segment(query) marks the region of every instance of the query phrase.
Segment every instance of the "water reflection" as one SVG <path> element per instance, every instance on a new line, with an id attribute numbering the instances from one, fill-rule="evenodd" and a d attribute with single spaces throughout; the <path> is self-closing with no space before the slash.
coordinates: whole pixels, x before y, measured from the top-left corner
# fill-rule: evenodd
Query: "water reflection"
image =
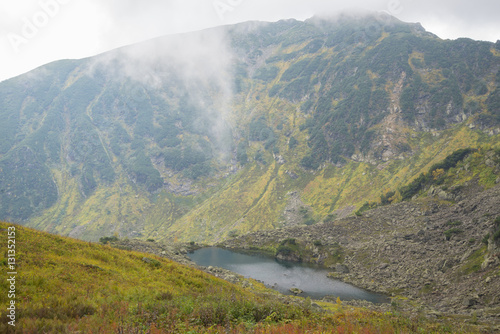
<path id="1" fill-rule="evenodd" d="M 311 266 L 289 262 L 279 261 L 265 256 L 244 254 L 218 248 L 212 247 L 200 249 L 188 255 L 196 264 L 204 266 L 214 266 L 227 269 L 244 276 L 253 278 L 262 281 L 268 286 L 285 294 L 291 294 L 289 288 L 297 288 L 304 291 L 303 296 L 309 296 L 315 299 L 320 299 L 327 295 L 336 297 L 340 297 L 341 300 L 349 300 L 356 299 L 367 300 L 375 303 L 386 302 L 388 298 L 382 295 L 369 292 L 340 281 L 327 278 L 328 270 Z"/>

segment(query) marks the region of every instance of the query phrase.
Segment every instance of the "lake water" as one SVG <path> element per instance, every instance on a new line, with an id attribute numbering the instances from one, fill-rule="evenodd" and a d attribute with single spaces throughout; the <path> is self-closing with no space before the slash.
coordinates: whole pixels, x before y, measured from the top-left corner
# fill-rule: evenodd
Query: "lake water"
<path id="1" fill-rule="evenodd" d="M 224 268 L 244 276 L 252 278 L 263 282 L 268 286 L 284 294 L 293 294 L 288 290 L 291 288 L 298 288 L 305 292 L 300 296 L 308 296 L 314 299 L 320 299 L 326 296 L 340 297 L 341 300 L 351 300 L 355 299 L 366 300 L 376 303 L 388 302 L 388 298 L 383 295 L 369 292 L 338 280 L 331 279 L 326 276 L 330 271 L 326 269 L 298 263 L 278 261 L 272 258 L 258 255 L 251 255 L 239 253 L 215 247 L 210 247 L 197 250 L 187 255 L 197 264 L 203 266 L 212 266 Z"/>

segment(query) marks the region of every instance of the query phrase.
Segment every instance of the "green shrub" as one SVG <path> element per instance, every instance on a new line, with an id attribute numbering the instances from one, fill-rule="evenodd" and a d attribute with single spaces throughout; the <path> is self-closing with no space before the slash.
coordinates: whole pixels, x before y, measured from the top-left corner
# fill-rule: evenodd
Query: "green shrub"
<path id="1" fill-rule="evenodd" d="M 157 269 L 155 268 L 160 268 L 161 266 L 161 262 L 157 261 L 159 260 L 153 259 L 149 259 L 148 263 L 151 267 Z"/>
<path id="2" fill-rule="evenodd" d="M 377 205 L 376 203 L 370 202 L 365 202 L 355 213 L 356 216 L 362 216 L 362 213 L 367 210 L 375 208 Z"/>
<path id="3" fill-rule="evenodd" d="M 451 236 L 455 234 L 458 234 L 463 233 L 463 230 L 458 228 L 453 228 L 444 232 L 445 236 L 446 236 L 446 240 L 450 240 Z"/>
<path id="4" fill-rule="evenodd" d="M 449 169 L 454 167 L 461 161 L 469 154 L 473 152 L 478 151 L 476 149 L 468 148 L 464 149 L 460 149 L 455 151 L 451 154 L 449 155 L 442 161 L 433 165 L 430 169 L 429 173 L 438 169 L 442 169 L 445 171 L 449 170 Z"/>
<path id="5" fill-rule="evenodd" d="M 276 78 L 279 72 L 279 68 L 275 66 L 270 66 L 268 67 L 260 68 L 255 72 L 254 77 L 256 79 L 266 81 L 271 81 Z"/>
<path id="6" fill-rule="evenodd" d="M 248 143 L 245 141 L 243 141 L 239 143 L 237 147 L 237 152 L 236 156 L 238 163 L 240 163 L 242 165 L 246 164 L 248 161 L 247 149 Z"/>
<path id="7" fill-rule="evenodd" d="M 439 184 L 444 182 L 444 178 L 439 178 L 435 180 L 432 175 L 435 170 L 441 169 L 445 172 L 451 168 L 453 168 L 469 154 L 476 151 L 477 149 L 467 148 L 457 150 L 448 156 L 442 161 L 433 165 L 430 169 L 428 173 L 424 174 L 425 173 L 420 174 L 416 179 L 409 184 L 400 188 L 399 190 L 401 194 L 403 200 L 407 200 L 418 194 L 424 187 L 433 184 Z"/>
<path id="8" fill-rule="evenodd" d="M 458 226 L 462 224 L 462 222 L 460 221 L 449 221 L 445 224 L 448 226 Z"/>
<path id="9" fill-rule="evenodd" d="M 289 141 L 289 149 L 293 149 L 297 146 L 299 142 L 298 141 L 295 137 L 292 136 Z"/>
<path id="10" fill-rule="evenodd" d="M 281 254 L 287 256 L 285 255 L 289 255 L 293 253 L 294 249 L 287 245 L 279 245 L 276 252 L 276 255 Z"/>
<path id="11" fill-rule="evenodd" d="M 380 196 L 380 200 L 382 205 L 386 205 L 391 203 L 391 198 L 395 195 L 395 191 L 390 191 L 384 195 L 382 195 Z"/>
<path id="12" fill-rule="evenodd" d="M 290 244 L 291 245 L 296 245 L 296 239 L 294 238 L 290 238 L 286 239 L 282 241 L 281 241 L 280 245 Z"/>
<path id="13" fill-rule="evenodd" d="M 305 168 L 314 170 L 318 169 L 320 165 L 319 163 L 313 155 L 310 155 L 306 156 L 301 160 L 300 165 Z"/>
<path id="14" fill-rule="evenodd" d="M 308 226 L 313 225 L 317 222 L 313 219 L 311 218 L 308 219 L 303 223 Z"/>
<path id="15" fill-rule="evenodd" d="M 115 242 L 119 240 L 120 239 L 116 236 L 112 236 L 110 237 L 101 237 L 99 240 L 99 242 L 103 244 L 107 244 L 111 242 Z"/>
<path id="16" fill-rule="evenodd" d="M 493 240 L 495 241 L 499 241 L 500 239 L 500 229 L 496 231 L 493 236 Z"/>

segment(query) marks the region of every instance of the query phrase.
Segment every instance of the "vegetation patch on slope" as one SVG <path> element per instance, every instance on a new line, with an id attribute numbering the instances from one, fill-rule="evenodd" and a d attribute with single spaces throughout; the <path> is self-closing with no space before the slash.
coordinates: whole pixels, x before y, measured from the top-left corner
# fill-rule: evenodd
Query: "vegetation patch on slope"
<path id="1" fill-rule="evenodd" d="M 435 324 L 421 318 L 407 319 L 400 315 L 390 313 L 382 314 L 360 309 L 345 309 L 341 307 L 333 307 L 337 312 L 320 313 L 310 300 L 282 297 L 261 287 L 254 290 L 237 286 L 197 270 L 154 255 L 116 249 L 107 246 L 70 239 L 36 231 L 13 224 L 0 223 L 2 239 L 7 240 L 7 228 L 15 227 L 16 253 L 16 299 L 9 299 L 6 293 L 0 296 L 1 313 L 0 332 L 5 333 L 72 333 L 76 332 L 123 333 L 218 333 L 222 331 L 232 333 L 319 333 L 327 331 L 334 333 L 357 332 L 362 331 L 368 333 L 421 330 L 428 333 L 448 331 L 459 332 L 471 332 L 471 328 L 447 324 Z M 15 300 L 16 311 L 15 326 L 7 324 L 7 306 L 11 300 Z M 2 280 L 0 287 L 4 292 L 9 289 L 8 281 Z M 7 271 L 6 256 L 1 262 L 2 270 Z M 2 241 L 2 253 L 7 254 L 6 243 Z"/>

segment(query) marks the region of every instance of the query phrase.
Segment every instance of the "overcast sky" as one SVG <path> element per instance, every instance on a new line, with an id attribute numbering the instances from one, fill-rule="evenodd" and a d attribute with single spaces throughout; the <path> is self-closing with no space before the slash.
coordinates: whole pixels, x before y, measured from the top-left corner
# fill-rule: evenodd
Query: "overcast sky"
<path id="1" fill-rule="evenodd" d="M 24 0 L 20 1 L 0 0 L 0 81 L 15 76 L 52 61 L 60 59 L 88 57 L 115 48 L 163 35 L 190 31 L 251 20 L 273 21 L 290 18 L 303 20 L 316 14 L 334 13 L 351 8 L 363 9 L 387 12 L 406 22 L 419 22 L 429 31 L 444 39 L 453 39 L 461 37 L 492 41 L 500 40 L 500 1 L 496 0 L 340 0 L 134 0 Z"/>

